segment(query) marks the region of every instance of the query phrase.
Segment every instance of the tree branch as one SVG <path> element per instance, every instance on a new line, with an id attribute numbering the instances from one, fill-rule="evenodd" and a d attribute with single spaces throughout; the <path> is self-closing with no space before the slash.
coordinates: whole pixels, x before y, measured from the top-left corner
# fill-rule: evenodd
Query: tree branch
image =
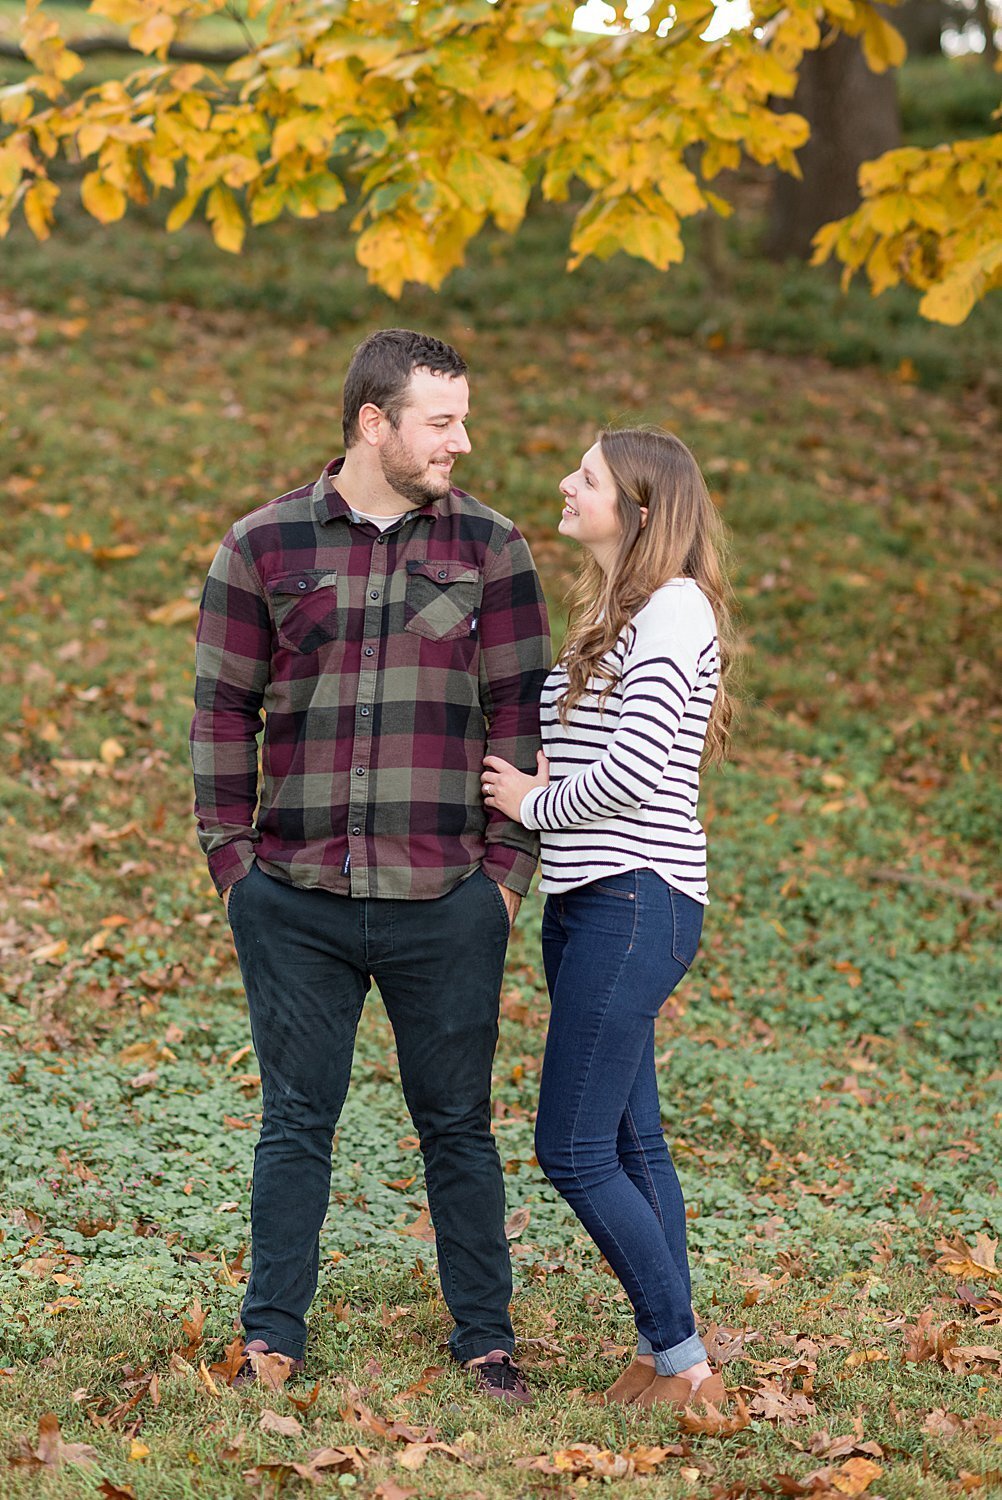
<path id="1" fill-rule="evenodd" d="M 154 63 L 157 59 L 138 52 L 125 38 L 112 35 L 97 35 L 67 40 L 67 46 L 81 57 L 98 54 L 113 54 L 131 56 L 140 64 Z M 254 49 L 249 47 L 209 49 L 182 42 L 170 44 L 167 55 L 170 60 L 203 63 L 210 66 L 230 64 L 249 54 Z M 0 56 L 31 64 L 30 60 L 16 43 L 0 39 Z"/>

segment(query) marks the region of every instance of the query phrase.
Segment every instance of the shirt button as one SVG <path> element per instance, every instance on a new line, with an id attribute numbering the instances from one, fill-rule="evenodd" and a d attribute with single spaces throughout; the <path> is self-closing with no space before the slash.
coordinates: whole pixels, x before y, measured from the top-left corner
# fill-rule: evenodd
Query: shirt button
<path id="1" fill-rule="evenodd" d="M 298 580 L 298 586 L 299 590 L 304 591 L 307 589 L 307 582 L 304 580 Z"/>
<path id="2" fill-rule="evenodd" d="M 370 712 L 369 706 L 362 706 L 359 713 L 363 716 L 368 716 Z"/>
<path id="3" fill-rule="evenodd" d="M 378 600 L 379 596 L 379 592 L 374 590 L 370 592 L 370 598 L 373 600 Z"/>
<path id="4" fill-rule="evenodd" d="M 365 776 L 365 768 L 360 766 L 355 768 L 355 774 L 358 776 Z"/>
<path id="5" fill-rule="evenodd" d="M 385 540 L 386 540 L 385 536 L 381 535 L 377 539 L 377 543 L 381 545 L 385 544 Z"/>
<path id="6" fill-rule="evenodd" d="M 351 830 L 352 836 L 360 836 L 362 829 L 358 826 L 354 826 Z"/>
<path id="7" fill-rule="evenodd" d="M 364 651 L 365 657 L 372 657 L 375 653 L 374 648 L 368 647 Z"/>
<path id="8" fill-rule="evenodd" d="M 440 570 L 438 573 L 438 578 L 442 580 L 446 579 L 448 575 L 446 570 Z"/>

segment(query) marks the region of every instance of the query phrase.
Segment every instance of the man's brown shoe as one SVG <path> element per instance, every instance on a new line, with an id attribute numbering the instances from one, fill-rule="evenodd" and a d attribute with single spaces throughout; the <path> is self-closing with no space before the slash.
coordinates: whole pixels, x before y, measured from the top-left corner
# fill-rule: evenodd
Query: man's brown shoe
<path id="1" fill-rule="evenodd" d="M 521 1406 L 530 1406 L 534 1404 L 534 1398 L 521 1371 L 507 1352 L 497 1349 L 489 1352 L 484 1359 L 467 1367 L 473 1376 L 477 1392 L 508 1405 Z"/>
<path id="2" fill-rule="evenodd" d="M 604 1393 L 604 1404 L 629 1404 L 635 1402 L 639 1396 L 651 1383 L 656 1377 L 656 1372 L 653 1366 L 634 1359 L 628 1367 Z"/>
<path id="3" fill-rule="evenodd" d="M 678 1409 L 710 1403 L 719 1408 L 729 1400 L 720 1374 L 713 1374 L 702 1381 L 694 1388 L 688 1380 L 675 1376 L 656 1376 L 635 1399 L 632 1404 L 637 1407 L 645 1408 L 661 1405 L 667 1405 Z"/>

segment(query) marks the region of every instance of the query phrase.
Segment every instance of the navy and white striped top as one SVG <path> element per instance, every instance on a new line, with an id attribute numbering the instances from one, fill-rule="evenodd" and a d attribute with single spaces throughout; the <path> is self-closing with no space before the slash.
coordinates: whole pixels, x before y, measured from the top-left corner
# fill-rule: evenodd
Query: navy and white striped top
<path id="1" fill-rule="evenodd" d="M 706 905 L 706 837 L 697 816 L 699 767 L 709 716 L 719 681 L 719 656 L 714 615 L 710 603 L 694 580 L 677 578 L 660 587 L 628 625 L 605 660 L 615 668 L 619 680 L 600 710 L 597 697 L 605 683 L 593 678 L 593 692 L 576 704 L 565 727 L 559 720 L 558 701 L 566 688 L 566 671 L 559 665 L 550 670 L 541 695 L 542 744 L 550 762 L 550 786 L 528 792 L 521 804 L 520 820 L 526 828 L 541 830 L 542 892 L 559 893 L 614 874 L 641 868 L 653 869 L 669 884 Z"/>

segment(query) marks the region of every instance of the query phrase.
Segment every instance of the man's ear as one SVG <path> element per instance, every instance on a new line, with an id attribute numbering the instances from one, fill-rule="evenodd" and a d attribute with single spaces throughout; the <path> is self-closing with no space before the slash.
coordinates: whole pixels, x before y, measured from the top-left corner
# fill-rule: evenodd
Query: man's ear
<path id="1" fill-rule="evenodd" d="M 357 420 L 361 439 L 372 447 L 377 445 L 383 430 L 384 414 L 378 406 L 371 402 L 363 404 L 359 411 Z"/>

